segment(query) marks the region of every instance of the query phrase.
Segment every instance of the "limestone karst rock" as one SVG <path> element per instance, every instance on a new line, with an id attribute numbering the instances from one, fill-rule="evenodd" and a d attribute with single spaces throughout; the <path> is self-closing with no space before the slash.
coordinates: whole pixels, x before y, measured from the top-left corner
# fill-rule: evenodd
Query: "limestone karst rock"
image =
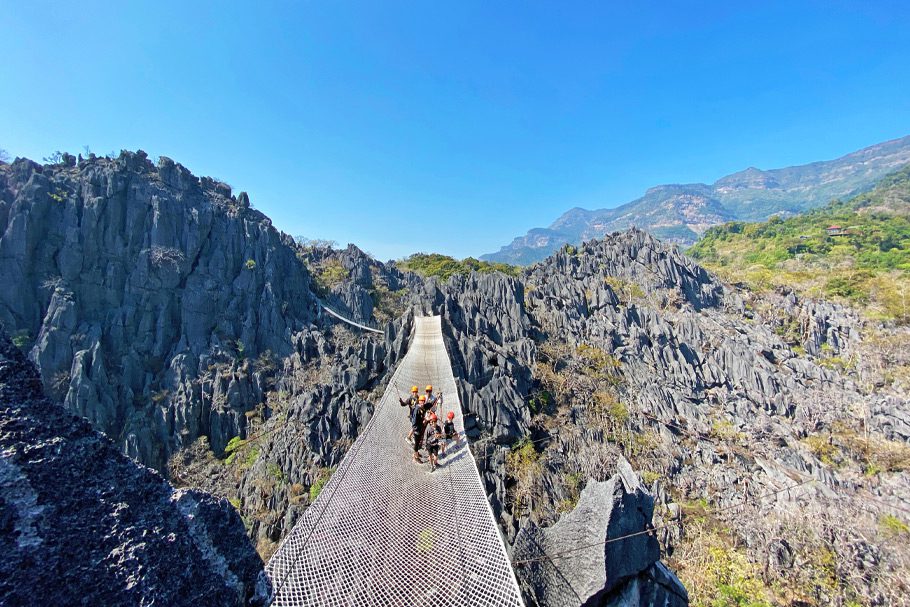
<path id="1" fill-rule="evenodd" d="M 572 607 L 602 605 L 645 605 L 682 606 L 688 604 L 688 597 L 682 584 L 659 562 L 660 550 L 655 534 L 650 533 L 654 504 L 627 461 L 620 459 L 617 474 L 605 482 L 590 482 L 582 492 L 577 505 L 552 526 L 542 529 L 534 525 L 524 528 L 517 536 L 513 550 L 519 580 L 533 604 L 551 607 Z"/>
<path id="2" fill-rule="evenodd" d="M 0 603 L 7 605 L 51 604 L 70 605 L 266 605 L 270 591 L 262 563 L 245 534 L 242 519 L 228 502 L 196 490 L 175 491 L 158 474 L 126 457 L 110 440 L 92 429 L 88 423 L 45 398 L 33 367 L 0 329 L 0 551 Z"/>

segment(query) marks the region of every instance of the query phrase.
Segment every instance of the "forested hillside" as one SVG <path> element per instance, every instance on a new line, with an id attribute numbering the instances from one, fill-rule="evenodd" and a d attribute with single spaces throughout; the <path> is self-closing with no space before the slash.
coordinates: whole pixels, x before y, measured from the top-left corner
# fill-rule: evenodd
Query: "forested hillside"
<path id="1" fill-rule="evenodd" d="M 843 300 L 864 309 L 868 316 L 910 323 L 910 166 L 888 176 L 872 191 L 843 202 L 834 202 L 822 208 L 787 219 L 774 218 L 762 223 L 734 222 L 712 228 L 688 252 L 707 267 L 732 282 L 741 282 L 758 291 L 785 285 L 802 294 Z"/>

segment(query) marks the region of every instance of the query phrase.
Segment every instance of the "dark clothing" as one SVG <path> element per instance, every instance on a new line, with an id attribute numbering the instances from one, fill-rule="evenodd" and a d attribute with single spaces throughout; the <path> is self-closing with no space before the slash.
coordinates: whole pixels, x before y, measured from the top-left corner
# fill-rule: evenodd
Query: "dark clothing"
<path id="1" fill-rule="evenodd" d="M 443 424 L 443 434 L 446 439 L 453 439 L 456 434 L 455 426 L 453 421 L 447 421 Z"/>
<path id="2" fill-rule="evenodd" d="M 419 403 L 418 396 L 410 396 L 409 398 L 403 399 L 399 398 L 400 406 L 407 406 L 411 409 Z"/>
<path id="3" fill-rule="evenodd" d="M 409 418 L 413 418 L 413 410 L 419 403 L 417 396 L 411 396 L 410 398 L 404 399 L 399 398 L 400 405 L 410 407 L 408 412 Z"/>
<path id="4" fill-rule="evenodd" d="M 440 398 L 432 394 L 426 397 L 426 405 L 430 408 L 431 408 L 437 404 Z"/>
<path id="5" fill-rule="evenodd" d="M 422 405 L 417 404 L 411 411 L 410 417 L 412 428 L 416 430 L 420 430 L 422 433 L 425 416 L 425 411 Z"/>
<path id="6" fill-rule="evenodd" d="M 422 429 L 427 415 L 432 408 L 433 404 L 426 403 L 417 406 L 413 409 L 411 419 L 412 427 L 416 429 L 419 427 Z"/>
<path id="7" fill-rule="evenodd" d="M 438 449 L 441 431 L 440 426 L 436 423 L 427 426 L 425 434 L 425 443 L 428 449 L 432 448 L 436 448 Z"/>

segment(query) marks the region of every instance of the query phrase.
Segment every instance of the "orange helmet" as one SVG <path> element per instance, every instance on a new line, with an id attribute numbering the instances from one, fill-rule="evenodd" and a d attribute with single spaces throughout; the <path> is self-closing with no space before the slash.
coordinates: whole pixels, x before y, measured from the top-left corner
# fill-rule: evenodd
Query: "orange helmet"
<path id="1" fill-rule="evenodd" d="M 422 403 L 426 402 L 426 398 L 424 395 L 420 395 L 418 400 Z"/>
<path id="2" fill-rule="evenodd" d="M 411 391 L 412 393 L 416 393 L 418 392 L 418 388 L 415 384 L 415 386 L 412 386 Z"/>
<path id="3" fill-rule="evenodd" d="M 455 415 L 453 411 L 449 411 L 447 414 L 447 419 L 452 420 L 454 419 Z"/>
<path id="4" fill-rule="evenodd" d="M 427 385 L 425 390 L 427 391 L 425 392 L 432 392 L 433 390 L 433 386 L 431 385 Z"/>

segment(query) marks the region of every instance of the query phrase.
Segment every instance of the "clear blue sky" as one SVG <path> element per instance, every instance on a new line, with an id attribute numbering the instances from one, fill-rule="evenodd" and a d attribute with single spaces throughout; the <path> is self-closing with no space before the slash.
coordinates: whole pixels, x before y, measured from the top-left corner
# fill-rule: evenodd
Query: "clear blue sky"
<path id="1" fill-rule="evenodd" d="M 570 207 L 601 208 L 624 203 L 657 183 L 710 181 L 748 166 L 771 168 L 830 158 L 910 132 L 910 2 L 552 2 L 339 2 L 274 3 L 94 2 L 29 2 L 5 2 L 0 15 L 0 146 L 12 154 L 39 159 L 57 149 L 76 152 L 86 145 L 99 154 L 124 148 L 172 157 L 200 175 L 213 175 L 250 194 L 253 203 L 286 232 L 355 243 L 385 260 L 423 249 L 465 256 L 493 251 L 533 226 L 545 226 Z"/>

